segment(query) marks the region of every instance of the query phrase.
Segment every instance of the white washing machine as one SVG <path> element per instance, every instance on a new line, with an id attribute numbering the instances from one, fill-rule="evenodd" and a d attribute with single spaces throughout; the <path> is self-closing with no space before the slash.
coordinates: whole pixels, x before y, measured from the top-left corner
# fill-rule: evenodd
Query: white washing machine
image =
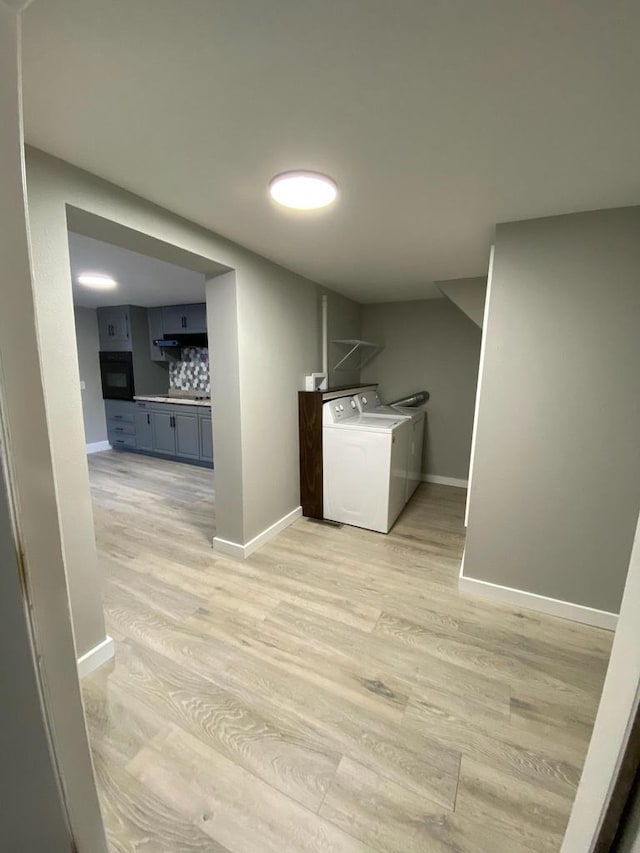
<path id="1" fill-rule="evenodd" d="M 364 416 L 396 418 L 400 416 L 411 420 L 412 426 L 412 433 L 407 464 L 407 500 L 413 495 L 422 478 L 422 460 L 424 440 L 425 414 L 424 410 L 407 407 L 384 405 L 376 391 L 369 391 L 355 394 L 353 399 L 358 410 Z"/>
<path id="2" fill-rule="evenodd" d="M 327 519 L 385 533 L 389 531 L 407 501 L 407 463 L 412 435 L 412 424 L 409 418 L 384 416 L 378 417 L 359 414 L 352 396 L 330 400 L 323 407 L 323 473 L 324 515 Z"/>

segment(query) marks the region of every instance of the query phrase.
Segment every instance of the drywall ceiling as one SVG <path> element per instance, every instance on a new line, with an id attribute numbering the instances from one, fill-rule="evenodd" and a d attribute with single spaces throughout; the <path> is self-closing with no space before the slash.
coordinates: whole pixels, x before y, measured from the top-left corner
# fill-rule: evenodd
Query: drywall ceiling
<path id="1" fill-rule="evenodd" d="M 69 232 L 69 246 L 74 304 L 93 308 L 111 305 L 131 304 L 147 307 L 174 304 L 203 302 L 205 298 L 205 278 L 204 274 L 187 269 L 79 234 Z M 94 290 L 78 284 L 77 278 L 83 271 L 108 275 L 118 282 L 117 288 L 106 291 Z"/>
<path id="2" fill-rule="evenodd" d="M 291 268 L 364 302 L 438 295 L 432 281 L 486 274 L 489 247 L 495 222 L 640 202 L 640 2 L 636 0 L 379 0 L 134 0 L 35 0 L 24 14 L 24 103 L 27 141 L 162 205 Z M 340 199 L 333 209 L 304 215 L 278 208 L 267 197 L 267 183 L 274 174 L 292 168 L 310 168 L 331 174 L 339 184 Z"/>

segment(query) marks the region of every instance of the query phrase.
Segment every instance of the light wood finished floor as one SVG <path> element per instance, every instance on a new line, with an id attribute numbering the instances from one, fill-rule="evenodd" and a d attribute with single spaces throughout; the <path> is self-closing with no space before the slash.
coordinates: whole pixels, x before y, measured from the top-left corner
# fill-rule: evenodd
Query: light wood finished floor
<path id="1" fill-rule="evenodd" d="M 111 848 L 119 853 L 299 853 L 371 853 L 516 853 L 559 850 L 595 716 L 613 635 L 607 632 L 457 594 L 457 579 L 463 544 L 464 491 L 423 484 L 389 536 L 346 527 L 338 528 L 300 520 L 243 563 L 214 555 L 210 545 L 214 530 L 213 472 L 171 462 L 106 451 L 89 458 L 108 630 L 116 642 L 116 660 L 82 682 L 101 801 Z"/>

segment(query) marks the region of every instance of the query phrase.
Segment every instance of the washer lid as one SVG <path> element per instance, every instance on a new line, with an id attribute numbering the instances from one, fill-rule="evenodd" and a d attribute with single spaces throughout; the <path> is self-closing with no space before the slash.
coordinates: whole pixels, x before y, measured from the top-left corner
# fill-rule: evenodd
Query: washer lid
<path id="1" fill-rule="evenodd" d="M 364 431 L 391 432 L 404 423 L 408 419 L 399 416 L 394 419 L 388 416 L 362 415 L 358 415 L 333 423 L 325 424 L 325 428 L 360 430 Z"/>

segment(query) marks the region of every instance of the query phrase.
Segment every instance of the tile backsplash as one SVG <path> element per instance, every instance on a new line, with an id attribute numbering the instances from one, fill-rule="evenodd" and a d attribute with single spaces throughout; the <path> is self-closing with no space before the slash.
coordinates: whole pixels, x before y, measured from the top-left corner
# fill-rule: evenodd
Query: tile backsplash
<path id="1" fill-rule="evenodd" d="M 209 353 L 208 348 L 200 347 L 189 347 L 181 350 L 181 360 L 169 364 L 169 389 L 184 391 L 195 390 L 210 394 L 210 384 Z"/>

